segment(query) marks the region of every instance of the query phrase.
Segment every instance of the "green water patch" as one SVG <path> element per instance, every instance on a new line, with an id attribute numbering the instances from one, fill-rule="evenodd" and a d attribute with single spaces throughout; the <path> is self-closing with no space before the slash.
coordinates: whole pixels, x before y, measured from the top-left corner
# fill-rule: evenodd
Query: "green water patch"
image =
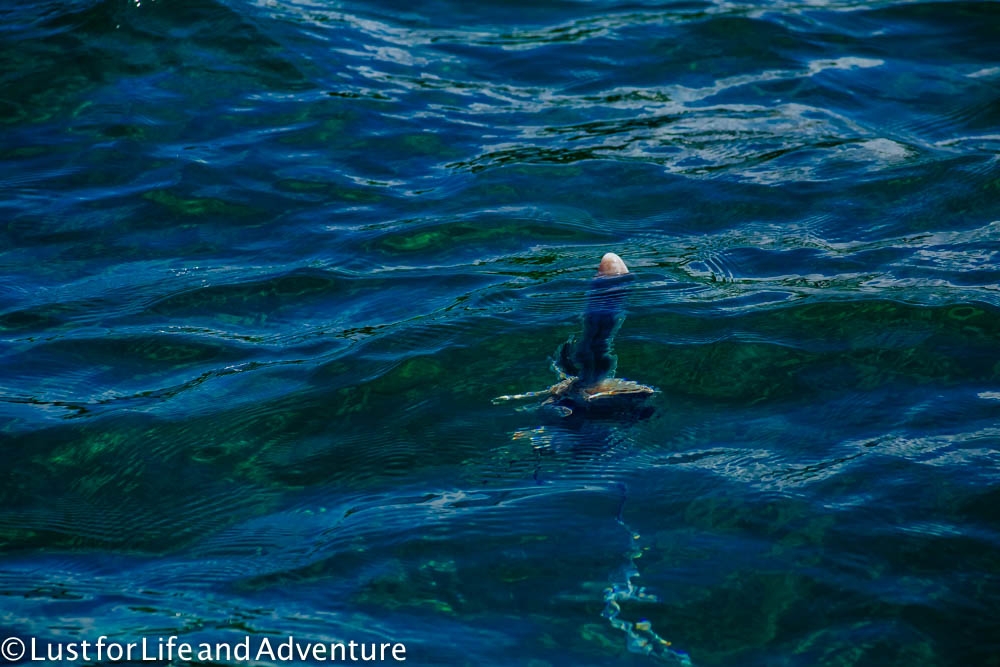
<path id="1" fill-rule="evenodd" d="M 168 190 L 153 190 L 144 194 L 143 198 L 162 206 L 173 214 L 188 217 L 208 216 L 230 218 L 245 218 L 253 215 L 253 211 L 250 207 L 216 198 L 198 197 L 182 197 Z"/>
<path id="2" fill-rule="evenodd" d="M 266 321 L 270 318 L 280 318 L 283 311 L 296 308 L 307 302 L 349 293 L 351 289 L 346 281 L 339 276 L 310 270 L 301 270 L 266 279 L 242 283 L 217 285 L 193 289 L 169 296 L 151 306 L 150 312 L 161 316 L 182 317 L 204 317 L 230 325 L 248 325 Z"/>
<path id="3" fill-rule="evenodd" d="M 378 187 L 366 187 L 348 186 L 316 181 L 293 179 L 284 179 L 274 184 L 277 189 L 297 193 L 313 195 L 322 195 L 323 199 L 355 204 L 377 204 L 385 201 L 389 198 Z"/>
<path id="4" fill-rule="evenodd" d="M 506 220 L 491 224 L 462 220 L 455 220 L 430 226 L 424 225 L 387 232 L 364 244 L 364 250 L 386 256 L 394 256 L 420 253 L 425 254 L 448 252 L 458 243 L 463 246 L 471 244 L 489 247 L 494 253 L 523 248 L 527 242 L 550 243 L 564 242 L 571 239 L 575 242 L 597 242 L 602 235 L 556 224 L 548 225 L 532 221 Z"/>

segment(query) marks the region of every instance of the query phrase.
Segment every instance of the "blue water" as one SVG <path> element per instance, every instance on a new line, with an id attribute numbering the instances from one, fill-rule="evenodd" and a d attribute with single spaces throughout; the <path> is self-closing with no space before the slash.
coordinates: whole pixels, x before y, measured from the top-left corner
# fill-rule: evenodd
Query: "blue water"
<path id="1" fill-rule="evenodd" d="M 1000 665 L 1000 585 L 1000 3 L 728 1 L 346 2 L 238 0 L 68 0 L 7 2 L 0 12 L 0 634 L 57 642 L 166 636 L 234 643 L 244 636 L 406 644 L 407 665 Z M 545 397 L 494 403 L 496 396 L 542 390 L 559 380 L 549 364 L 560 344 L 579 332 L 591 278 L 603 252 L 618 252 L 632 269 L 625 322 L 615 339 L 619 376 L 657 387 L 652 414 L 570 420 L 536 407 Z"/>

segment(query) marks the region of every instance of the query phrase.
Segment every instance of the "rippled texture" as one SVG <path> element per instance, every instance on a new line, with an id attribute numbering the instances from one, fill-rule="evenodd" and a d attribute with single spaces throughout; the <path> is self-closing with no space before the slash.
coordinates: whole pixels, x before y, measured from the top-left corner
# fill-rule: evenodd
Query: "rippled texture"
<path id="1" fill-rule="evenodd" d="M 0 630 L 60 639 L 180 634 L 190 639 L 236 640 L 246 632 L 292 634 L 306 639 L 406 642 L 411 664 L 963 665 L 999 664 L 995 614 L 1000 600 L 1000 290 L 1000 6 L 994 3 L 736 2 L 318 2 L 214 0 L 10 2 L 0 12 L 0 452 Z M 555 381 L 549 358 L 579 327 L 589 279 L 603 251 L 618 251 L 634 271 L 627 318 L 616 340 L 619 375 L 660 388 L 649 419 L 567 422 L 493 397 L 543 388 Z"/>

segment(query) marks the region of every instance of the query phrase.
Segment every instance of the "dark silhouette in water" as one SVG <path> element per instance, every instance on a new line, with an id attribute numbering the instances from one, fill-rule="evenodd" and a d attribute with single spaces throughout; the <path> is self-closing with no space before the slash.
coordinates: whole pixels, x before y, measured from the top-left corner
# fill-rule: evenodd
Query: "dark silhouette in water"
<path id="1" fill-rule="evenodd" d="M 562 417 L 589 417 L 642 418 L 652 413 L 652 409 L 644 403 L 657 389 L 636 382 L 614 377 L 618 358 L 613 354 L 613 337 L 623 323 L 627 284 L 632 280 L 625 263 L 615 253 L 606 253 L 602 259 L 597 274 L 592 283 L 580 339 L 574 346 L 572 339 L 560 346 L 556 366 L 562 380 L 545 391 L 498 397 L 499 401 L 547 395 L 541 406 L 554 408 Z"/>
<path id="2" fill-rule="evenodd" d="M 617 359 L 612 352 L 613 337 L 624 320 L 624 308 L 627 284 L 632 277 L 624 263 L 617 255 L 608 252 L 602 260 L 597 276 L 593 280 L 584 317 L 582 337 L 574 348 L 570 340 L 560 347 L 558 364 L 567 375 L 576 376 L 582 385 L 594 385 L 613 375 L 617 365 Z"/>

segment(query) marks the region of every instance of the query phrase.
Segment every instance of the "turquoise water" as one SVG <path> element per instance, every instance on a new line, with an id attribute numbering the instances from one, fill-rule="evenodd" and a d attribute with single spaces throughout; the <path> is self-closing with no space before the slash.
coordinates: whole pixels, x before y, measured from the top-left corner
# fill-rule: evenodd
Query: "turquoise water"
<path id="1" fill-rule="evenodd" d="M 1000 5 L 995 3 L 739 2 L 348 2 L 207 0 L 8 2 L 0 11 L 0 562 L 0 633 L 57 642 L 166 636 L 234 643 L 244 636 L 405 643 L 409 665 L 1000 665 L 995 613 L 1000 603 L 1000 163 Z M 495 396 L 543 389 L 557 380 L 549 360 L 579 326 L 595 265 L 611 249 L 632 268 L 626 318 L 615 341 L 620 376 L 658 387 L 651 415 L 570 421 L 532 407 L 541 399 L 494 403 Z"/>

